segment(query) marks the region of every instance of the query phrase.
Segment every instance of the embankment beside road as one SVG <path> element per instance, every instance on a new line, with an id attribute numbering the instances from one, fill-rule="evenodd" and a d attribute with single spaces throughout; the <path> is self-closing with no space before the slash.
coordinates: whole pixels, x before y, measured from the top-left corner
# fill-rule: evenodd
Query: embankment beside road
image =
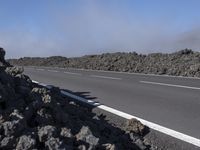
<path id="1" fill-rule="evenodd" d="M 59 56 L 55 56 L 43 58 L 35 57 L 26 57 L 18 59 L 12 59 L 8 60 L 11 64 L 15 65 L 24 66 L 43 66 L 48 67 L 81 68 L 86 69 L 103 70 L 110 71 L 131 72 L 138 73 L 153 74 L 157 74 L 161 75 L 163 74 L 168 75 L 179 76 L 196 77 L 200 77 L 200 52 L 195 52 L 189 49 L 185 49 L 174 53 L 167 54 L 157 53 L 147 54 L 149 55 L 137 54 L 136 52 L 128 53 L 109 53 L 98 55 L 89 55 L 81 57 L 73 58 L 68 58 Z"/>
<path id="2" fill-rule="evenodd" d="M 156 146 L 151 145 L 144 140 L 144 136 L 147 128 L 135 119 L 129 120 L 122 126 L 118 127 L 105 120 L 106 116 L 100 114 L 98 115 L 93 112 L 90 107 L 84 107 L 77 103 L 62 95 L 59 88 L 47 89 L 31 82 L 33 81 L 27 76 L 23 74 L 23 68 L 14 67 L 5 61 L 4 57 L 6 52 L 0 47 L 0 149 L 16 149 L 20 150 L 29 149 L 78 149 L 83 150 L 87 149 L 114 150 L 130 149 L 134 150 L 145 149 L 156 149 Z"/>

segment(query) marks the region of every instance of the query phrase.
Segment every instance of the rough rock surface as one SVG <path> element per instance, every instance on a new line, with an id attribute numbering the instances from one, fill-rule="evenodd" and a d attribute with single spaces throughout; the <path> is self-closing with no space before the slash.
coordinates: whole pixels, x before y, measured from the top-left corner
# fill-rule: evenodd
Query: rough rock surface
<path id="1" fill-rule="evenodd" d="M 92 149 L 107 150 L 120 150 L 155 149 L 145 143 L 143 137 L 144 126 L 142 124 L 135 120 L 130 121 L 125 129 L 121 129 L 112 124 L 110 124 L 103 118 L 92 112 L 90 107 L 84 107 L 74 102 L 72 104 L 69 99 L 60 94 L 59 88 L 47 89 L 31 82 L 30 78 L 22 73 L 24 69 L 16 67 L 13 67 L 4 61 L 5 51 L 0 48 L 0 62 L 3 64 L 0 67 L 0 149 L 15 149 L 19 150 L 38 149 L 38 150 L 45 149 L 55 150 L 56 149 L 69 150 L 78 149 L 83 150 L 87 149 L 94 150 Z"/>
<path id="2" fill-rule="evenodd" d="M 155 53 L 150 54 L 146 55 L 138 54 L 136 52 L 126 53 L 109 53 L 98 55 L 92 55 L 75 58 L 69 58 L 58 56 L 49 57 L 45 58 L 32 58 L 28 57 L 17 59 L 8 60 L 12 65 L 28 66 L 44 66 L 63 67 L 82 68 L 86 69 L 105 70 L 114 71 L 129 72 L 154 74 L 180 76 L 200 77 L 200 52 L 194 52 L 190 49 L 185 49 L 174 53 L 169 54 Z"/>

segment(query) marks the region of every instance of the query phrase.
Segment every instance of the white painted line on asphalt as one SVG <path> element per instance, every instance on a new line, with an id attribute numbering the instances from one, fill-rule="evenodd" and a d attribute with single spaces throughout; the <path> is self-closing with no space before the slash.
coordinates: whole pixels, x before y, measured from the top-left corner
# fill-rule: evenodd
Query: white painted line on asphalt
<path id="1" fill-rule="evenodd" d="M 138 75 L 149 76 L 162 77 L 166 77 L 170 78 L 170 77 L 174 78 L 178 78 L 191 79 L 195 79 L 200 80 L 200 77 L 194 77 L 180 76 L 176 76 L 163 74 L 163 75 L 154 74 L 148 73 L 150 74 L 141 73 L 129 72 L 115 71 L 98 70 L 88 69 L 71 68 L 67 68 L 69 69 L 76 70 L 85 71 L 90 72 L 88 71 L 97 72 L 101 72 L 110 73 L 123 74 L 136 75 L 140 76 Z"/>
<path id="2" fill-rule="evenodd" d="M 39 84 L 39 82 L 38 81 L 32 80 L 33 83 Z"/>
<path id="3" fill-rule="evenodd" d="M 95 72 L 99 72 L 112 73 L 122 74 L 137 75 L 149 76 L 162 77 L 166 77 L 170 78 L 170 77 L 174 78 L 178 78 L 191 79 L 200 80 L 200 77 L 194 77 L 180 76 L 176 76 L 163 74 L 163 75 L 154 74 L 148 73 L 150 74 L 140 73 L 130 72 L 114 71 L 99 70 L 87 69 L 72 68 L 66 67 L 67 68 L 57 67 L 47 67 L 43 66 L 41 67 L 48 68 L 55 68 L 64 69 L 68 69 L 77 70 L 90 72 L 89 71 Z M 36 66 L 32 66 L 30 67 L 34 67 Z"/>
<path id="4" fill-rule="evenodd" d="M 157 124 L 143 119 L 129 114 L 115 109 L 107 106 L 106 105 L 102 105 L 99 103 L 95 102 L 91 100 L 88 100 L 84 98 L 78 96 L 62 90 L 61 93 L 74 99 L 91 105 L 97 107 L 101 109 L 109 112 L 124 118 L 126 119 L 130 119 L 134 118 L 138 120 L 143 124 L 149 127 L 150 128 L 173 137 L 183 141 L 194 145 L 200 147 L 200 139 L 198 139 L 194 137 L 187 135 L 177 131 L 167 128 Z M 50 88 L 50 87 L 44 84 L 33 80 L 32 82 L 39 84 L 48 88 Z"/>
<path id="5" fill-rule="evenodd" d="M 118 80 L 122 80 L 122 78 L 118 78 L 106 76 L 93 75 L 89 75 L 92 77 L 99 78 L 109 79 Z"/>
<path id="6" fill-rule="evenodd" d="M 35 69 L 39 71 L 44 71 L 44 69 Z"/>
<path id="7" fill-rule="evenodd" d="M 140 81 L 141 83 L 150 84 L 158 85 L 165 86 L 173 87 L 184 88 L 198 90 L 200 90 L 200 88 L 198 87 L 185 86 L 181 85 L 169 84 L 156 82 L 144 81 Z"/>
<path id="8" fill-rule="evenodd" d="M 177 131 L 167 128 L 162 126 L 145 120 L 140 118 L 123 112 L 112 108 L 104 105 L 101 105 L 97 107 L 107 111 L 117 115 L 125 118 L 128 119 L 136 118 L 137 119 L 143 124 L 147 126 L 152 129 L 156 130 L 163 133 L 176 138 L 186 142 L 190 143 L 199 147 L 200 147 L 200 139 L 195 138 Z"/>
<path id="9" fill-rule="evenodd" d="M 66 71 L 63 73 L 67 74 L 76 75 L 83 75 L 79 73 L 68 72 Z"/>
<path id="10" fill-rule="evenodd" d="M 54 70 L 48 70 L 46 71 L 53 72 L 58 72 L 60 71 Z"/>

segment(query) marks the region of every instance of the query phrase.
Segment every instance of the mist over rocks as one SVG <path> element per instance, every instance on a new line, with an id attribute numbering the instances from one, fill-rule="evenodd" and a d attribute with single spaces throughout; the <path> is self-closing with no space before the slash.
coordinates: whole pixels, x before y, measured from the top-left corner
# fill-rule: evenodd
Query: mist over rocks
<path id="1" fill-rule="evenodd" d="M 150 149 L 152 150 L 158 148 L 144 141 L 144 132 L 147 128 L 138 121 L 134 119 L 129 121 L 121 127 L 118 127 L 113 124 L 108 123 L 104 116 L 93 113 L 91 108 L 82 106 L 72 101 L 60 94 L 60 88 L 54 87 L 51 89 L 47 89 L 32 82 L 30 78 L 23 74 L 23 68 L 17 67 L 13 67 L 8 63 L 4 61 L 5 50 L 1 49 L 0 53 L 2 66 L 0 66 L 0 149 L 11 149 L 24 150 L 39 149 L 37 150 L 45 149 L 56 150 L 54 149 L 65 150 L 75 150 L 73 149 L 82 150 L 134 150 L 141 149 L 146 150 Z"/>
<path id="2" fill-rule="evenodd" d="M 18 59 L 10 59 L 9 62 L 14 65 L 25 66 L 45 66 L 60 67 L 81 68 L 86 69 L 103 70 L 110 71 L 131 72 L 138 73 L 166 75 L 181 76 L 196 77 L 200 77 L 200 52 L 195 52 L 190 49 L 184 49 L 170 54 L 158 53 L 154 53 L 146 55 L 142 54 L 137 54 L 136 52 L 124 53 L 126 52 L 111 53 L 107 53 L 99 55 L 89 55 L 81 57 L 69 58 L 58 56 L 49 57 L 45 58 L 36 58 L 26 57 Z"/>

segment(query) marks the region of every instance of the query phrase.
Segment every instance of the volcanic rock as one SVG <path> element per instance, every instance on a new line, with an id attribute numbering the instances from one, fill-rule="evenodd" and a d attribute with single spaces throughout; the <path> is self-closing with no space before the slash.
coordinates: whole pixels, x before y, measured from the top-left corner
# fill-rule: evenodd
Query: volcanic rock
<path id="1" fill-rule="evenodd" d="M 54 87 L 49 89 L 33 83 L 29 77 L 23 74 L 23 68 L 19 67 L 13 67 L 4 60 L 5 52 L 1 47 L 0 52 L 0 95 L 0 149 L 15 149 L 19 150 L 26 149 L 24 150 L 35 149 L 48 149 L 52 150 L 59 149 L 69 150 L 78 149 L 97 149 L 115 150 L 120 149 L 135 150 L 146 147 L 146 149 L 150 149 L 151 145 L 146 146 L 146 145 L 142 139 L 144 126 L 135 120 L 130 122 L 125 129 L 116 127 L 100 116 L 92 112 L 91 108 L 81 105 L 62 95 L 59 88 Z M 117 62 L 123 58 L 116 56 L 113 60 L 107 61 L 106 67 L 109 67 L 109 61 Z M 52 59 L 65 62 L 67 59 L 60 57 L 53 57 Z M 141 140 L 140 141 L 134 140 L 134 137 Z M 97 57 L 95 56 L 90 58 L 93 59 Z M 48 59 L 46 64 L 50 63 Z M 122 61 L 122 63 L 126 63 L 126 61 Z M 98 67 L 97 62 L 95 67 Z M 106 54 L 105 57 L 109 57 Z M 64 63 L 69 64 L 70 62 Z M 134 134 L 130 134 L 134 132 Z"/>
<path id="2" fill-rule="evenodd" d="M 26 57 L 24 58 L 8 60 L 14 65 L 25 66 L 40 66 L 55 67 L 76 68 L 87 69 L 102 70 L 111 71 L 130 72 L 150 74 L 168 75 L 179 76 L 200 77 L 200 52 L 195 52 L 188 48 L 172 53 L 167 54 L 159 53 L 152 53 L 147 55 L 141 54 L 137 54 L 136 52 L 124 53 L 116 52 L 118 53 L 107 53 L 99 55 L 87 55 L 82 57 L 68 58 L 55 56 L 57 57 L 38 58 L 40 57 L 34 58 Z"/>

